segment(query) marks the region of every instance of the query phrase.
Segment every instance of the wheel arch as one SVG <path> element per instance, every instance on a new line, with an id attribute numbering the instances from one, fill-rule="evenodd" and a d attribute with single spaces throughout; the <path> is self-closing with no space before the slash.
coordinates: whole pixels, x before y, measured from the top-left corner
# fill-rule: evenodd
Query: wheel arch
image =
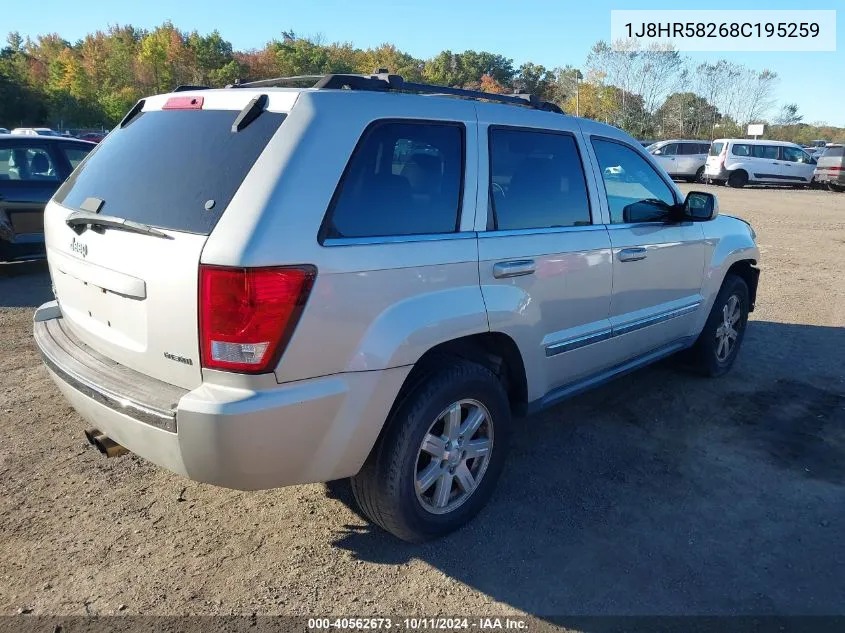
<path id="1" fill-rule="evenodd" d="M 726 277 L 733 274 L 743 279 L 748 287 L 749 293 L 749 312 L 753 311 L 755 307 L 760 271 L 755 265 L 756 261 L 752 259 L 743 259 L 733 263 L 728 269 L 722 281 L 722 286 Z"/>
<path id="2" fill-rule="evenodd" d="M 442 342 L 429 348 L 417 361 L 401 387 L 391 410 L 388 420 L 423 381 L 445 361 L 451 358 L 460 358 L 485 366 L 500 379 L 507 393 L 512 412 L 518 415 L 524 414 L 527 404 L 527 379 L 522 355 L 515 341 L 509 335 L 499 332 L 485 332 L 460 337 Z"/>

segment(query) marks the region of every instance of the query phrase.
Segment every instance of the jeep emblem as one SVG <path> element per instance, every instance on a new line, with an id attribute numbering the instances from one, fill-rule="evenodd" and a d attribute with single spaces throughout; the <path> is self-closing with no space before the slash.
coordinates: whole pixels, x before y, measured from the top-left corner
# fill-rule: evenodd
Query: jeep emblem
<path id="1" fill-rule="evenodd" d="M 75 252 L 79 254 L 84 258 L 87 256 L 88 248 L 86 244 L 78 241 L 73 237 L 70 247 L 71 251 Z"/>

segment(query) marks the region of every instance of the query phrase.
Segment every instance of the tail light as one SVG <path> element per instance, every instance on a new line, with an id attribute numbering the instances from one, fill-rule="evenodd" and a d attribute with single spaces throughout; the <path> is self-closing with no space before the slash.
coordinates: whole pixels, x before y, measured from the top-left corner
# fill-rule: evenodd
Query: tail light
<path id="1" fill-rule="evenodd" d="M 719 166 L 721 170 L 724 166 L 726 159 L 728 151 L 728 145 L 726 142 L 720 154 L 719 155 Z"/>
<path id="2" fill-rule="evenodd" d="M 234 268 L 200 265 L 199 307 L 202 367 L 244 373 L 265 373 L 273 370 L 292 335 L 314 282 L 317 270 L 312 266 L 265 268 Z"/>

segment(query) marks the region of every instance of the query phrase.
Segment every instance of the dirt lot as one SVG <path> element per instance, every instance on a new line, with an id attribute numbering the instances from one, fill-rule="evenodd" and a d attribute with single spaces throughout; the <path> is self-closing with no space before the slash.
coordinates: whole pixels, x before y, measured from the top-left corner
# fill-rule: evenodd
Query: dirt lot
<path id="1" fill-rule="evenodd" d="M 476 522 L 448 539 L 418 547 L 403 544 L 364 523 L 349 507 L 345 486 L 316 485 L 244 494 L 185 481 L 132 456 L 107 461 L 83 441 L 84 423 L 63 400 L 41 366 L 31 339 L 32 309 L 50 295 L 44 266 L 5 266 L 0 281 L 0 615 L 31 609 L 34 614 L 184 613 L 482 615 L 526 612 L 536 614 L 845 614 L 845 195 L 810 191 L 717 188 L 723 212 L 744 216 L 755 225 L 764 258 L 759 303 L 734 372 L 713 381 L 690 377 L 664 362 L 524 422 L 496 496 Z"/>

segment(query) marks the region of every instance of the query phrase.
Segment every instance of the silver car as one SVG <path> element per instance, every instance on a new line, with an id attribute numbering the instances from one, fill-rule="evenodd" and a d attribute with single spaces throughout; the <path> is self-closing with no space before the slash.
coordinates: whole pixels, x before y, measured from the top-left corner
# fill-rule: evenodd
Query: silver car
<path id="1" fill-rule="evenodd" d="M 737 357 L 756 297 L 759 252 L 749 224 L 718 213 L 715 197 L 706 193 L 682 194 L 638 142 L 614 127 L 569 116 L 538 100 L 405 83 L 398 75 L 328 75 L 306 90 L 271 87 L 282 80 L 154 96 L 140 101 L 59 190 L 44 214 L 48 258 L 56 299 L 35 312 L 34 336 L 48 370 L 64 396 L 89 424 L 88 439 L 109 456 L 129 451 L 191 479 L 244 491 L 348 478 L 362 511 L 385 530 L 412 542 L 441 536 L 465 523 L 488 501 L 505 463 L 510 436 L 523 422 L 514 419 L 559 403 L 568 397 L 672 354 L 683 353 L 694 370 L 713 377 L 727 372 Z"/>
<path id="2" fill-rule="evenodd" d="M 707 141 L 693 140 L 667 140 L 658 142 L 648 146 L 647 151 L 653 155 L 655 160 L 672 178 L 694 182 L 702 181 L 705 166 L 711 143 Z"/>

